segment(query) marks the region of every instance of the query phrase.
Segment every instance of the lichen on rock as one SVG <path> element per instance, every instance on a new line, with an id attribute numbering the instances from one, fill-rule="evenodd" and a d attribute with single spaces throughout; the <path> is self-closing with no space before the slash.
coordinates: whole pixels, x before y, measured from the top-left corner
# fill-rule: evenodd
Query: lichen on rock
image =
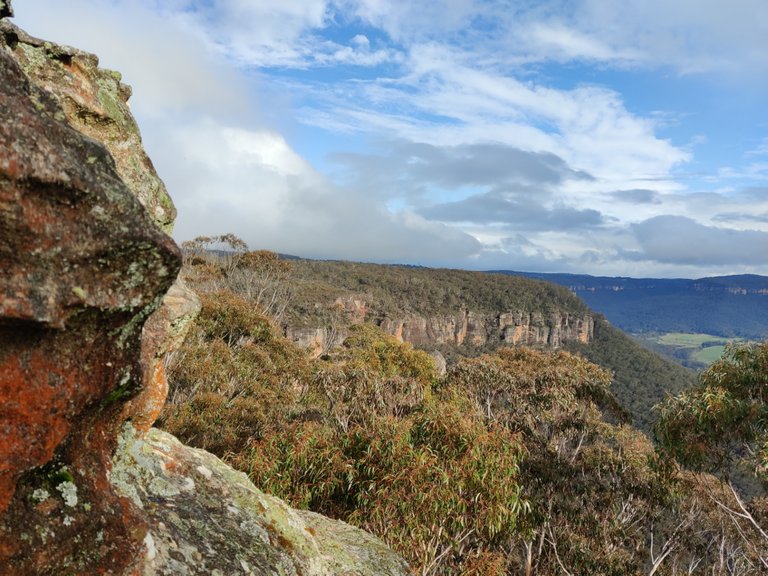
<path id="1" fill-rule="evenodd" d="M 69 125 L 57 98 L 28 78 L 16 60 L 6 33 L 0 35 L 0 269 L 0 422 L 0 565 L 14 574 L 93 572 L 96 566 L 117 572 L 131 562 L 143 538 L 143 521 L 108 488 L 106 476 L 120 423 L 120 403 L 104 402 L 120 389 L 127 400 L 143 383 L 140 353 L 142 327 L 178 273 L 181 258 L 177 246 L 157 226 L 117 172 L 113 158 L 105 148 Z M 58 497 L 37 501 L 43 490 Z M 55 535 L 57 547 L 45 546 Z M 96 543 L 100 532 L 104 543 Z"/>
<path id="2" fill-rule="evenodd" d="M 18 64 L 32 81 L 51 95 L 61 108 L 62 117 L 75 129 L 103 144 L 114 159 L 117 172 L 126 185 L 131 189 L 158 225 L 167 233 L 171 232 L 177 211 L 163 183 L 158 176 L 151 161 L 143 149 L 141 135 L 127 103 L 131 93 L 130 87 L 122 83 L 120 73 L 98 67 L 98 56 L 70 47 L 53 44 L 33 37 L 7 21 L 1 21 L 0 32 Z"/>
<path id="3" fill-rule="evenodd" d="M 147 513 L 149 527 L 138 573 L 145 575 L 278 574 L 288 576 L 327 576 L 345 574 L 360 576 L 404 576 L 409 573 L 406 563 L 374 537 L 354 527 L 319 515 L 290 508 L 283 501 L 259 491 L 243 473 L 235 471 L 208 452 L 188 447 L 169 434 L 155 429 L 150 430 L 143 439 L 137 437 L 132 426 L 128 423 L 122 433 L 110 478 L 116 489 Z"/>

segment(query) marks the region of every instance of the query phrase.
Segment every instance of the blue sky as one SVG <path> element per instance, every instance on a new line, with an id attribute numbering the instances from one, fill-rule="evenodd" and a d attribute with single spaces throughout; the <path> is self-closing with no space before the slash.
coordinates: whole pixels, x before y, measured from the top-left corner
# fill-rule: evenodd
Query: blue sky
<path id="1" fill-rule="evenodd" d="M 135 92 L 131 102 L 148 150 L 179 208 L 175 237 L 181 241 L 201 234 L 236 233 L 254 247 L 306 256 L 483 269 L 576 272 L 603 275 L 695 277 L 731 273 L 768 273 L 768 22 L 768 4 L 763 0 L 541 0 L 437 0 L 430 2 L 362 0 L 16 0 L 16 22 L 32 34 L 98 53 L 104 66 L 120 70 Z"/>

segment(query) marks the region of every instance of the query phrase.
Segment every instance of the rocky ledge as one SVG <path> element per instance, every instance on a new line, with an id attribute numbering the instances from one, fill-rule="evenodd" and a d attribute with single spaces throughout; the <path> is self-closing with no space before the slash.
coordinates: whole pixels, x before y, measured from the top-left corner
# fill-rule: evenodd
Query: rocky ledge
<path id="1" fill-rule="evenodd" d="M 117 490 L 145 512 L 149 527 L 144 537 L 145 553 L 136 569 L 138 574 L 178 576 L 194 575 L 275 574 L 290 576 L 330 576 L 340 574 L 360 576 L 406 575 L 407 565 L 374 537 L 348 525 L 314 513 L 292 509 L 282 501 L 257 490 L 243 473 L 235 471 L 210 453 L 185 446 L 168 433 L 153 429 L 140 440 L 129 423 L 121 436 L 110 480 Z"/>

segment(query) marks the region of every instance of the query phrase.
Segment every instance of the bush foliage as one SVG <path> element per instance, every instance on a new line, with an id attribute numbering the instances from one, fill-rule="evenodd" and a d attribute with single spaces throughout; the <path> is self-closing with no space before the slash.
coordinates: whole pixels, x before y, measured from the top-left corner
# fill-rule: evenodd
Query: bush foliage
<path id="1" fill-rule="evenodd" d="M 249 474 L 256 484 L 298 506 L 342 519 L 377 534 L 410 561 L 414 574 L 498 576 L 509 574 L 751 574 L 760 572 L 765 551 L 756 528 L 728 513 L 747 510 L 757 525 L 762 517 L 757 507 L 745 508 L 738 496 L 711 476 L 682 471 L 665 453 L 659 454 L 647 437 L 615 416 L 622 412 L 611 392 L 611 373 L 570 352 L 504 348 L 478 357 L 461 359 L 440 377 L 429 355 L 382 333 L 375 325 L 354 326 L 342 346 L 313 361 L 281 335 L 277 322 L 260 308 L 256 291 L 242 288 L 231 259 L 192 254 L 184 274 L 200 290 L 203 309 L 183 346 L 169 366 L 171 393 L 160 424 L 189 443 L 212 451 Z M 706 378 L 703 391 L 694 391 L 664 412 L 668 438 L 675 445 L 688 445 L 690 434 L 709 447 L 734 438 L 713 427 L 705 435 L 694 429 L 694 419 L 668 417 L 708 398 L 707 386 L 730 381 L 731 407 L 715 415 L 731 423 L 753 414 L 755 421 L 736 431 L 753 430 L 764 418 L 758 409 L 767 353 L 735 354 Z M 273 259 L 264 256 L 253 268 L 273 265 Z M 759 448 L 762 435 L 743 436 Z"/>

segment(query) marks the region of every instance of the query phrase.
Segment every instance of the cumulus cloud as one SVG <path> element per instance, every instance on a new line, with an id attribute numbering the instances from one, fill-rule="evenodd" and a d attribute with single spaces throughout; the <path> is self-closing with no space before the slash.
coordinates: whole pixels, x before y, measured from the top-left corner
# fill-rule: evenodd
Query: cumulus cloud
<path id="1" fill-rule="evenodd" d="M 494 191 L 473 196 L 463 200 L 441 204 L 421 209 L 419 213 L 431 219 L 447 222 L 463 222 L 504 224 L 515 230 L 551 230 L 564 231 L 576 229 L 585 230 L 603 225 L 604 219 L 600 212 L 590 209 L 581 210 L 559 205 L 548 207 L 537 198 L 534 191 L 517 192 Z"/>
<path id="2" fill-rule="evenodd" d="M 741 164 L 711 173 L 709 184 L 680 172 L 688 165 L 698 167 L 693 149 L 670 139 L 666 111 L 644 111 L 614 88 L 580 81 L 574 71 L 651 70 L 688 74 L 714 71 L 768 78 L 768 56 L 762 26 L 768 7 L 762 0 L 742 0 L 723 12 L 720 0 L 627 0 L 545 1 L 449 0 L 428 3 L 379 0 L 112 0 L 108 2 L 27 0 L 16 5 L 18 21 L 32 33 L 99 53 L 105 66 L 119 69 L 135 89 L 132 102 L 148 149 L 179 208 L 176 238 L 233 231 L 255 246 L 310 256 L 482 267 L 622 273 L 655 270 L 674 274 L 674 266 L 756 266 L 768 229 L 766 141 L 754 136 Z M 571 64 L 562 78 L 554 78 L 545 67 L 551 62 Z"/>
<path id="3" fill-rule="evenodd" d="M 359 194 L 354 190 L 334 185 L 292 150 L 279 134 L 263 129 L 248 130 L 222 125 L 208 119 L 176 131 L 169 146 L 158 159 L 170 168 L 165 176 L 171 188 L 185 191 L 176 198 L 179 210 L 176 233 L 179 238 L 193 237 L 204 231 L 209 234 L 233 232 L 245 239 L 252 247 L 264 248 L 311 257 L 397 262 L 444 263 L 447 254 L 457 258 L 468 258 L 482 249 L 479 242 L 461 231 L 426 219 L 412 212 L 390 213 L 382 202 Z"/>
<path id="4" fill-rule="evenodd" d="M 642 250 L 634 256 L 638 258 L 654 260 L 658 262 L 687 265 L 765 265 L 768 249 L 768 232 L 753 230 L 737 230 L 703 225 L 689 218 L 681 216 L 659 216 L 633 225 L 633 231 Z"/>
<path id="5" fill-rule="evenodd" d="M 375 133 L 382 137 L 411 140 L 437 145 L 456 145 L 493 141 L 523 150 L 550 153 L 560 157 L 574 169 L 588 173 L 596 178 L 631 187 L 647 180 L 665 180 L 673 168 L 690 160 L 689 152 L 656 135 L 656 121 L 630 113 L 616 92 L 598 86 L 581 86 L 563 91 L 480 68 L 471 59 L 472 54 L 460 53 L 444 45 L 413 45 L 403 65 L 406 73 L 396 81 L 378 80 L 345 84 L 341 100 L 339 87 L 310 86 L 314 106 L 300 110 L 302 121 L 333 131 Z"/>
<path id="6" fill-rule="evenodd" d="M 534 152 L 499 143 L 490 142 L 445 146 L 402 140 L 382 142 L 379 146 L 379 153 L 335 153 L 331 159 L 344 169 L 345 173 L 352 183 L 385 194 L 407 196 L 424 194 L 428 189 L 454 190 L 466 187 L 491 187 L 506 183 L 549 187 L 567 180 L 589 181 L 593 179 L 588 173 L 571 168 L 563 159 L 549 152 Z"/>
<path id="7" fill-rule="evenodd" d="M 753 223 L 768 224 L 768 212 L 760 213 L 734 212 L 727 212 L 725 213 L 718 214 L 713 217 L 713 222 L 732 223 L 746 222 Z"/>

